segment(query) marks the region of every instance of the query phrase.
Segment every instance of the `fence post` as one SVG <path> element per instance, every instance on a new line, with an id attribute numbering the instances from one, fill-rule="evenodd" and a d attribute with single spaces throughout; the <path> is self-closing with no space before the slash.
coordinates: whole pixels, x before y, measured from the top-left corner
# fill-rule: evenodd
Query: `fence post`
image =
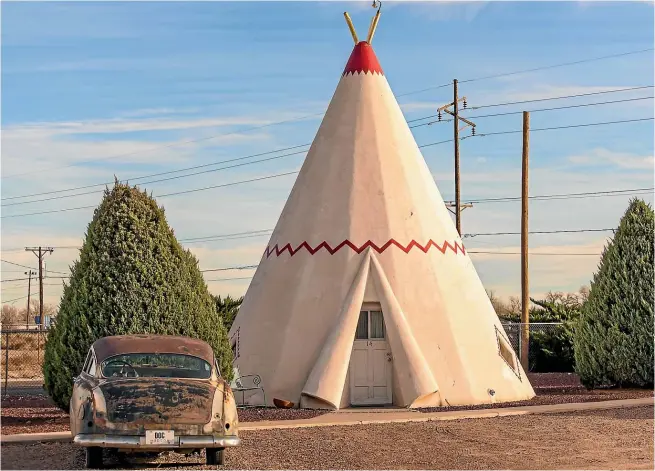
<path id="1" fill-rule="evenodd" d="M 521 358 L 522 346 L 522 327 L 523 329 L 522 323 L 519 322 L 518 325 L 518 336 L 517 334 L 518 340 L 518 350 L 519 362 L 522 357 Z"/>
<path id="2" fill-rule="evenodd" d="M 4 394 L 7 395 L 8 387 L 8 370 L 9 354 L 8 356 L 9 348 L 9 332 L 6 332 L 5 335 L 5 381 Z"/>

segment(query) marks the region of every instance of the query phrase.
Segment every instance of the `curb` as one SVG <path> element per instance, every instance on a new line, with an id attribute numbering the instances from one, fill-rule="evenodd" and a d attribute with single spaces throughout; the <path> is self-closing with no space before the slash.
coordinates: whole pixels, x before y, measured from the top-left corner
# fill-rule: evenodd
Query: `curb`
<path id="1" fill-rule="evenodd" d="M 593 410 L 617 409 L 653 405 L 654 397 L 645 398 L 577 403 L 514 407 L 494 409 L 485 409 L 426 413 L 409 411 L 398 411 L 405 416 L 397 418 L 364 419 L 360 420 L 338 420 L 339 415 L 333 414 L 333 420 L 329 422 L 322 421 L 328 414 L 311 419 L 306 419 L 295 421 L 287 421 L 252 423 L 244 422 L 239 425 L 239 431 L 251 431 L 274 430 L 302 428 L 402 423 L 411 423 L 505 417 L 511 416 L 560 413 Z M 32 433 L 8 435 L 0 435 L 0 443 L 10 444 L 22 444 L 56 442 L 71 442 L 70 432 L 52 432 L 50 433 Z M 349 413 L 342 411 L 342 416 Z"/>
<path id="2" fill-rule="evenodd" d="M 548 414 L 593 410 L 601 410 L 625 408 L 654 405 L 654 397 L 634 399 L 546 405 L 513 407 L 494 409 L 484 409 L 427 413 L 404 411 L 405 414 L 416 414 L 416 417 L 389 418 L 362 420 L 349 420 L 325 422 L 317 421 L 317 418 L 305 420 L 301 423 L 297 421 L 282 421 L 275 423 L 244 423 L 238 427 L 240 431 L 249 431 L 337 426 L 368 425 L 376 424 L 411 423 L 489 418 L 523 415 Z"/>

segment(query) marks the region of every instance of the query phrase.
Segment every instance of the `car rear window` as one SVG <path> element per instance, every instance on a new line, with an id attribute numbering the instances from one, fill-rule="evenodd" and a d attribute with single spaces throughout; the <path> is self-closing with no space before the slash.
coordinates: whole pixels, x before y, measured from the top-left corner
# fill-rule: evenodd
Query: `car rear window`
<path id="1" fill-rule="evenodd" d="M 195 356 L 179 354 L 144 353 L 136 354 L 123 354 L 110 357 L 101 364 L 101 369 L 103 377 L 126 377 L 133 378 L 137 377 L 209 379 L 211 375 L 211 365 L 204 360 Z"/>

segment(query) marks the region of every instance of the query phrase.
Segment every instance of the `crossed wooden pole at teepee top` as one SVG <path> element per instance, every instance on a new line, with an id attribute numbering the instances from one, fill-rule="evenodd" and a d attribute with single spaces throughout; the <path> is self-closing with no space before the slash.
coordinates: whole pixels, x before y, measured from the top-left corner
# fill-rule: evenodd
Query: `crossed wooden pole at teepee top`
<path id="1" fill-rule="evenodd" d="M 378 7 L 378 9 L 370 24 L 366 41 L 369 44 L 371 44 L 374 34 L 378 24 L 381 12 L 381 1 L 377 0 L 374 0 L 372 4 L 373 8 Z M 359 44 L 359 40 L 355 29 L 351 19 L 348 13 L 344 11 L 344 16 L 355 44 Z"/>

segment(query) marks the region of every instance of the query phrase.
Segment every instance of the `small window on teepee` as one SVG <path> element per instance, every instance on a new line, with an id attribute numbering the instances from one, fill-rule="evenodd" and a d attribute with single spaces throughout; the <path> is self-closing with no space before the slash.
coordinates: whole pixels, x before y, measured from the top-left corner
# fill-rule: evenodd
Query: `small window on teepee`
<path id="1" fill-rule="evenodd" d="M 496 335 L 498 343 L 499 354 L 507 364 L 514 372 L 515 374 L 519 375 L 518 366 L 516 356 L 512 347 L 506 339 L 496 330 Z"/>

